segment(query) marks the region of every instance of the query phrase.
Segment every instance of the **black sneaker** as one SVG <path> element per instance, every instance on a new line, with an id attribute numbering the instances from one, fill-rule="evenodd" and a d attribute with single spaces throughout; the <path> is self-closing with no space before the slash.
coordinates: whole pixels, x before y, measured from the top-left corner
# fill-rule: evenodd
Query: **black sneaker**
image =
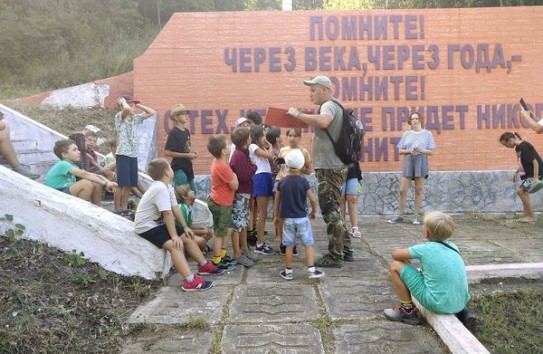
<path id="1" fill-rule="evenodd" d="M 213 262 L 213 265 L 217 267 L 219 269 L 223 270 L 227 270 L 229 267 L 229 265 L 225 263 L 221 262 L 217 264 Z"/>
<path id="2" fill-rule="evenodd" d="M 257 240 L 256 234 L 255 230 L 251 230 L 247 232 L 247 239 L 248 245 L 252 246 L 256 246 Z"/>
<path id="3" fill-rule="evenodd" d="M 399 321 L 414 325 L 422 324 L 423 319 L 417 307 L 413 306 L 411 308 L 407 308 L 403 306 L 393 308 L 384 310 L 384 314 L 387 319 L 394 321 Z"/>
<path id="4" fill-rule="evenodd" d="M 352 262 L 354 261 L 353 252 L 345 252 L 344 250 L 344 254 L 343 259 L 345 262 Z"/>
<path id="5" fill-rule="evenodd" d="M 474 314 L 466 308 L 463 309 L 463 310 L 458 313 L 455 314 L 455 315 L 469 331 L 473 333 L 477 329 L 478 321 Z"/>

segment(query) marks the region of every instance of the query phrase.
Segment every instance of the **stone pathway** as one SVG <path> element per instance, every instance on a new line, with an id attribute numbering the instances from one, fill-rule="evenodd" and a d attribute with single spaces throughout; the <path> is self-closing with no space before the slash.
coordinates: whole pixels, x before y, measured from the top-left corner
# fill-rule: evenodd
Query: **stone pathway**
<path id="1" fill-rule="evenodd" d="M 248 269 L 237 266 L 226 275 L 208 278 L 215 282 L 215 287 L 205 292 L 183 293 L 180 288 L 180 278 L 174 274 L 155 299 L 137 309 L 130 318 L 131 327 L 140 323 L 141 334 L 126 343 L 122 353 L 339 353 L 449 353 L 447 349 L 429 325 L 415 326 L 387 321 L 382 314 L 382 309 L 398 305 L 390 282 L 388 270 L 391 250 L 422 242 L 421 227 L 406 223 L 393 225 L 387 224 L 385 217 L 374 216 L 361 218 L 363 240 L 354 239 L 355 261 L 347 263 L 340 269 L 324 269 L 327 275 L 320 279 L 308 280 L 302 255 L 295 258 L 293 281 L 284 281 L 278 274 L 283 266 L 282 255 L 261 256 L 255 267 Z M 543 262 L 543 239 L 528 235 L 522 230 L 501 226 L 494 222 L 482 220 L 468 214 L 455 216 L 458 227 L 453 239 L 459 246 L 467 265 L 536 262 Z M 318 253 L 327 247 L 324 222 L 320 219 L 314 222 L 315 247 Z M 272 239 L 273 230 L 269 230 L 268 240 Z M 532 231 L 543 233 L 532 226 Z"/>

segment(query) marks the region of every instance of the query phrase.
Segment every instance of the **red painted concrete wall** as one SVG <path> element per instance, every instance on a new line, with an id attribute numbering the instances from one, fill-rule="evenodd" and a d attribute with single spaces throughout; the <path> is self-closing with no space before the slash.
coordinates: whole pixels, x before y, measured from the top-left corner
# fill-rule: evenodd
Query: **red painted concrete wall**
<path id="1" fill-rule="evenodd" d="M 202 156 L 194 161 L 197 173 L 208 174 L 211 159 L 204 145 L 210 133 L 229 133 L 234 121 L 246 110 L 266 109 L 270 106 L 312 108 L 307 89 L 301 82 L 320 73 L 330 76 L 336 83 L 336 95 L 344 104 L 358 109 L 366 124 L 368 148 L 363 165 L 363 171 L 396 171 L 402 167 L 393 143 L 407 127 L 405 123 L 407 111 L 422 108 L 437 145 L 437 152 L 431 159 L 432 170 L 486 170 L 516 168 L 514 152 L 501 146 L 497 140 L 503 131 L 518 131 L 543 152 L 543 136 L 536 136 L 518 120 L 518 101 L 521 96 L 541 115 L 543 110 L 543 32 L 536 24 L 543 23 L 543 7 L 341 12 L 257 12 L 176 13 L 145 53 L 134 61 L 134 96 L 158 111 L 159 151 L 163 148 L 171 123 L 167 118 L 169 107 L 181 102 L 192 110 L 193 147 Z M 366 85 L 372 80 L 374 88 L 361 94 L 360 81 Z M 302 142 L 309 147 L 311 134 L 306 132 Z M 384 82 L 388 82 L 388 89 L 377 89 Z M 236 65 L 228 65 L 234 56 Z"/>

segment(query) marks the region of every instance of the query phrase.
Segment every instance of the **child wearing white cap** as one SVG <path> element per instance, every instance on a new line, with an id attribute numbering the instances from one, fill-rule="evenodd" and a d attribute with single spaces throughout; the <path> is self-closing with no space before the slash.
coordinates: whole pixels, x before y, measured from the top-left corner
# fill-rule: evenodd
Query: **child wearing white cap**
<path id="1" fill-rule="evenodd" d="M 306 162 L 302 150 L 294 149 L 285 156 L 285 162 L 289 170 L 287 174 L 278 184 L 275 199 L 274 206 L 276 218 L 281 218 L 283 221 L 282 245 L 286 246 L 285 257 L 285 270 L 280 272 L 280 276 L 287 280 L 293 280 L 293 250 L 296 236 L 300 237 L 305 249 L 305 254 L 308 276 L 310 278 L 320 278 L 325 274 L 314 266 L 314 258 L 312 229 L 309 219 L 314 219 L 317 206 L 317 201 L 310 188 L 309 183 L 303 176 L 301 170 Z M 311 204 L 311 211 L 308 217 L 307 208 L 307 199 L 309 199 Z"/>

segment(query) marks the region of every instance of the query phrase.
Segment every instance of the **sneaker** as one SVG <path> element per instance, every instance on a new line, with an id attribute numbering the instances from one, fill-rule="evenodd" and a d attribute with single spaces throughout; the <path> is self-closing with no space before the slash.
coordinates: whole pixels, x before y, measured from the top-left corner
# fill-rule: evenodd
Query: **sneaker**
<path id="1" fill-rule="evenodd" d="M 210 261 L 208 261 L 205 265 L 201 266 L 199 264 L 198 269 L 198 275 L 221 275 L 225 273 L 225 269 L 220 269 L 216 266 Z"/>
<path id="2" fill-rule="evenodd" d="M 269 255 L 273 253 L 273 249 L 268 246 L 264 243 L 259 247 L 260 246 L 256 246 L 255 251 L 258 253 L 266 255 Z"/>
<path id="3" fill-rule="evenodd" d="M 18 173 L 24 176 L 34 180 L 39 178 L 42 175 L 34 173 L 31 171 L 25 166 L 20 164 L 15 168 L 13 170 Z"/>
<path id="4" fill-rule="evenodd" d="M 388 223 L 393 224 L 400 223 L 404 222 L 404 218 L 403 217 L 399 215 L 395 215 L 394 217 L 387 221 Z"/>
<path id="5" fill-rule="evenodd" d="M 422 323 L 422 317 L 416 305 L 408 309 L 403 306 L 393 308 L 384 310 L 384 314 L 387 319 L 394 321 L 399 321 L 414 325 Z"/>
<path id="6" fill-rule="evenodd" d="M 293 249 L 293 254 L 294 256 L 298 256 L 299 254 L 295 245 Z"/>
<path id="7" fill-rule="evenodd" d="M 458 313 L 455 314 L 455 315 L 469 331 L 473 333 L 477 328 L 478 323 L 477 319 L 473 313 L 466 308 L 463 309 L 463 310 Z"/>
<path id="8" fill-rule="evenodd" d="M 528 191 L 530 194 L 535 193 L 542 189 L 543 187 L 543 181 L 541 181 L 535 182 L 533 180 L 530 186 L 530 188 Z"/>
<path id="9" fill-rule="evenodd" d="M 353 254 L 352 250 L 351 252 L 345 252 L 344 250 L 343 260 L 347 262 L 353 262 L 354 260 Z"/>
<path id="10" fill-rule="evenodd" d="M 199 276 L 195 275 L 193 280 L 194 281 L 190 282 L 185 279 L 183 282 L 182 290 L 186 292 L 193 291 L 210 289 L 213 285 L 212 281 L 207 281 Z"/>
<path id="11" fill-rule="evenodd" d="M 249 250 L 242 254 L 244 255 L 249 259 L 255 262 L 258 260 L 258 255 L 253 252 Z"/>
<path id="12" fill-rule="evenodd" d="M 283 279 L 288 280 L 293 280 L 293 274 L 292 272 L 288 273 L 287 274 L 285 270 L 284 270 L 280 272 L 280 275 Z"/>
<path id="13" fill-rule="evenodd" d="M 351 231 L 350 232 L 351 237 L 356 238 L 361 238 L 362 236 L 362 235 L 358 227 L 352 227 Z"/>
<path id="14" fill-rule="evenodd" d="M 324 276 L 325 274 L 324 272 L 317 269 L 314 269 L 316 270 L 312 272 L 308 271 L 308 277 L 311 279 L 320 278 Z"/>
<path id="15" fill-rule="evenodd" d="M 223 270 L 227 270 L 230 266 L 229 265 L 222 262 L 220 262 L 217 264 L 213 262 L 212 263 L 213 265 L 219 269 Z"/>
<path id="16" fill-rule="evenodd" d="M 253 266 L 254 265 L 254 261 L 253 261 L 246 256 L 242 254 L 239 258 L 236 259 L 237 264 L 240 264 L 245 267 L 249 268 Z"/>
<path id="17" fill-rule="evenodd" d="M 420 225 L 421 224 L 420 217 L 417 215 L 415 215 L 412 221 L 412 224 L 416 225 Z"/>
<path id="18" fill-rule="evenodd" d="M 330 254 L 326 253 L 322 255 L 315 261 L 315 266 L 318 267 L 325 268 L 323 267 L 335 268 L 339 268 L 343 267 L 343 260 L 336 260 L 331 257 Z"/>

